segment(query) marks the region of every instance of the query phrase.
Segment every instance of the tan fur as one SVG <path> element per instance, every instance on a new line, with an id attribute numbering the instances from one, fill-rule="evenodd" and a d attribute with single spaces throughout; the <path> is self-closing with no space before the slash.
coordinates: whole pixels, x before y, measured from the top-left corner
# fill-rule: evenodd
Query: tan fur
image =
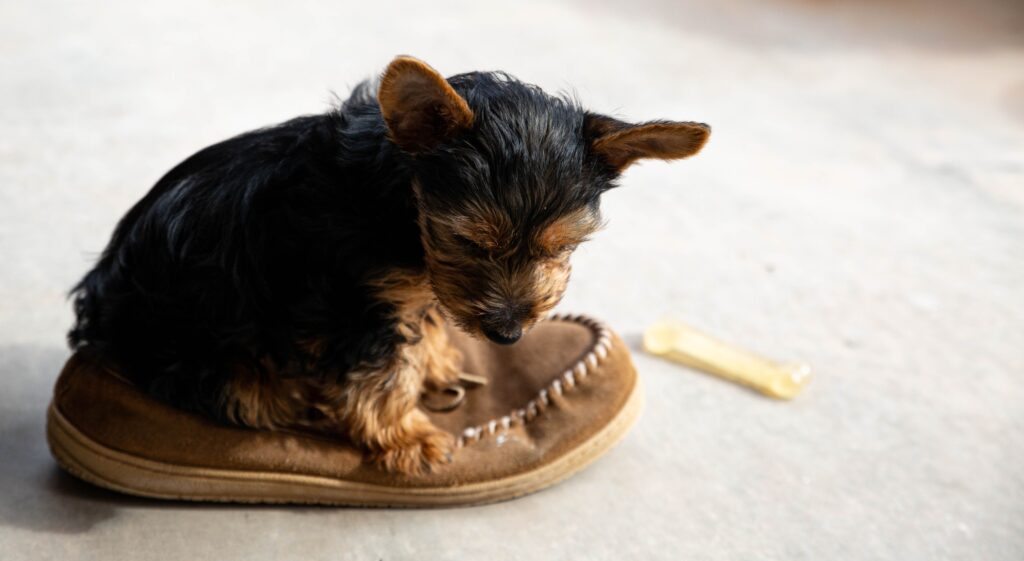
<path id="1" fill-rule="evenodd" d="M 400 333 L 409 341 L 400 350 L 393 364 L 381 371 L 351 373 L 342 389 L 344 406 L 341 415 L 349 434 L 369 448 L 378 464 L 386 469 L 403 473 L 418 473 L 449 459 L 454 441 L 449 434 L 433 426 L 424 414 L 416 408 L 427 376 L 448 377 L 447 372 L 432 373 L 435 368 L 458 368 L 445 359 L 444 351 L 434 349 L 435 344 L 447 344 L 447 337 L 438 332 L 444 327 L 436 322 L 436 302 L 426 277 L 422 274 L 393 270 L 374 282 L 378 295 L 396 306 Z"/>
<path id="2" fill-rule="evenodd" d="M 571 272 L 571 267 L 567 255 L 562 255 L 561 258 L 545 260 L 537 270 L 534 291 L 537 296 L 533 310 L 534 322 L 548 313 L 557 305 L 566 291 Z"/>
<path id="3" fill-rule="evenodd" d="M 544 257 L 557 257 L 566 252 L 570 251 L 583 242 L 600 227 L 600 223 L 594 214 L 583 208 L 558 219 L 542 230 L 540 234 L 536 237 L 535 244 L 539 254 Z"/>
<path id="4" fill-rule="evenodd" d="M 430 308 L 422 323 L 422 332 L 423 338 L 420 343 L 426 377 L 426 384 L 432 389 L 444 389 L 458 382 L 462 371 L 463 356 L 459 350 L 450 342 L 445 325 L 445 319 L 436 305 Z"/>
<path id="5" fill-rule="evenodd" d="M 589 126 L 597 135 L 592 144 L 592 150 L 614 168 L 621 170 L 640 159 L 649 158 L 669 160 L 689 157 L 699 152 L 707 142 L 710 134 L 710 127 L 702 123 L 690 122 L 658 122 L 635 125 L 629 125 L 609 119 L 595 121 Z"/>
<path id="6" fill-rule="evenodd" d="M 450 217 L 446 221 L 454 233 L 462 237 L 484 250 L 493 253 L 499 253 L 508 249 L 512 238 L 513 229 L 509 219 L 506 215 L 496 212 L 489 212 L 482 211 L 475 213 L 479 216 L 466 216 L 462 215 Z"/>
<path id="7" fill-rule="evenodd" d="M 268 360 L 263 360 L 260 365 L 235 364 L 224 394 L 226 415 L 230 421 L 240 425 L 264 429 L 272 429 L 307 425 L 310 418 L 309 389 L 297 381 L 283 379 Z"/>

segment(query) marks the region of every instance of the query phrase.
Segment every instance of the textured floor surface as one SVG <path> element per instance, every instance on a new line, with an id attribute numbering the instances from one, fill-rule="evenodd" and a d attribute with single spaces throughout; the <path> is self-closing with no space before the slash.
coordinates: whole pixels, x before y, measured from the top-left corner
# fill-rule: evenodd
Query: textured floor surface
<path id="1" fill-rule="evenodd" d="M 465 3 L 222 2 L 181 1 L 143 8 L 142 2 L 110 1 L 91 5 L 0 1 L 0 559 L 61 559 L 707 559 L 711 560 L 1024 559 L 1024 12 L 1018 3 L 970 2 L 959 8 L 912 2 L 878 3 L 882 13 L 866 12 L 859 2 L 677 2 L 507 2 L 495 8 Z M 395 53 L 415 53 L 446 73 L 499 67 L 551 90 L 573 88 L 588 107 L 636 119 L 666 117 L 707 121 L 715 130 L 706 152 L 692 161 L 638 165 L 604 201 L 609 227 L 577 253 L 573 284 L 561 310 L 589 312 L 612 323 L 635 348 L 643 328 L 662 316 L 677 317 L 766 354 L 811 362 L 818 376 L 805 395 L 791 403 L 776 403 L 729 384 L 637 354 L 649 397 L 646 413 L 627 440 L 595 466 L 560 486 L 518 501 L 473 509 L 405 511 L 209 506 L 138 501 L 94 489 L 58 472 L 43 441 L 43 415 L 51 384 L 67 353 L 62 337 L 71 320 L 64 294 L 102 248 L 117 218 L 167 169 L 199 147 L 247 129 L 327 107 L 331 95 L 380 70 Z"/>

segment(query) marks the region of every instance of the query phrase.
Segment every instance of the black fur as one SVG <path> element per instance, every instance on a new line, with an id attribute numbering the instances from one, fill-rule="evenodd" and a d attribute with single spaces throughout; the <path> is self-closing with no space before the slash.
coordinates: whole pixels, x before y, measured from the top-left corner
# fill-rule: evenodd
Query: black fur
<path id="1" fill-rule="evenodd" d="M 612 186 L 616 173 L 589 155 L 585 128 L 586 113 L 570 100 L 553 97 L 503 74 L 474 72 L 449 79 L 477 116 L 472 129 L 415 158 L 390 143 L 372 85 L 363 83 L 339 109 L 323 115 L 301 117 L 273 127 L 250 132 L 201 150 L 167 173 L 120 222 L 100 260 L 73 290 L 77 321 L 68 338 L 73 347 L 93 346 L 117 362 L 126 374 L 154 396 L 181 407 L 221 417 L 222 391 L 231 364 L 243 361 L 256 366 L 267 357 L 278 364 L 293 364 L 302 353 L 296 342 L 314 338 L 325 342 L 323 354 L 304 375 L 341 377 L 353 368 L 383 366 L 403 341 L 394 324 L 392 305 L 373 296 L 366 283 L 391 268 L 423 269 L 424 261 L 412 184 L 414 176 L 422 186 L 423 204 L 441 213 L 467 205 L 501 206 L 527 230 L 583 203 L 596 209 L 599 194 Z"/>

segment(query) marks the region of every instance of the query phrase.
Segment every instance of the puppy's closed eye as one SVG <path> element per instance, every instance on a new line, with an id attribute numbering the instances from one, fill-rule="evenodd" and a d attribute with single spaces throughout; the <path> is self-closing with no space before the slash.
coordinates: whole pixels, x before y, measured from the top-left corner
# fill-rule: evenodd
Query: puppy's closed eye
<path id="1" fill-rule="evenodd" d="M 586 237 L 578 242 L 572 243 L 566 243 L 559 245 L 538 247 L 535 251 L 536 256 L 543 259 L 558 259 L 574 251 L 582 242 L 586 241 Z"/>
<path id="2" fill-rule="evenodd" d="M 474 255 L 486 255 L 491 250 L 477 241 L 461 234 L 457 233 L 453 234 L 453 238 L 457 245 L 463 250 Z"/>

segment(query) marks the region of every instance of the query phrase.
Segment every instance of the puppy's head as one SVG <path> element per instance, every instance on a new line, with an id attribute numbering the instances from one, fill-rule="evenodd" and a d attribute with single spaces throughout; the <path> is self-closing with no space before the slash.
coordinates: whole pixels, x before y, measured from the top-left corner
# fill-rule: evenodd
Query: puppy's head
<path id="1" fill-rule="evenodd" d="M 599 197 L 631 163 L 643 158 L 675 159 L 697 154 L 711 131 L 701 123 L 660 121 L 635 125 L 584 111 L 571 100 L 549 96 L 538 88 L 497 73 L 468 73 L 446 79 L 424 63 L 411 57 L 398 57 L 385 70 L 377 95 L 390 140 L 411 157 L 422 238 L 431 285 L 444 310 L 465 330 L 510 345 L 561 300 L 569 277 L 571 252 L 600 226 Z"/>

